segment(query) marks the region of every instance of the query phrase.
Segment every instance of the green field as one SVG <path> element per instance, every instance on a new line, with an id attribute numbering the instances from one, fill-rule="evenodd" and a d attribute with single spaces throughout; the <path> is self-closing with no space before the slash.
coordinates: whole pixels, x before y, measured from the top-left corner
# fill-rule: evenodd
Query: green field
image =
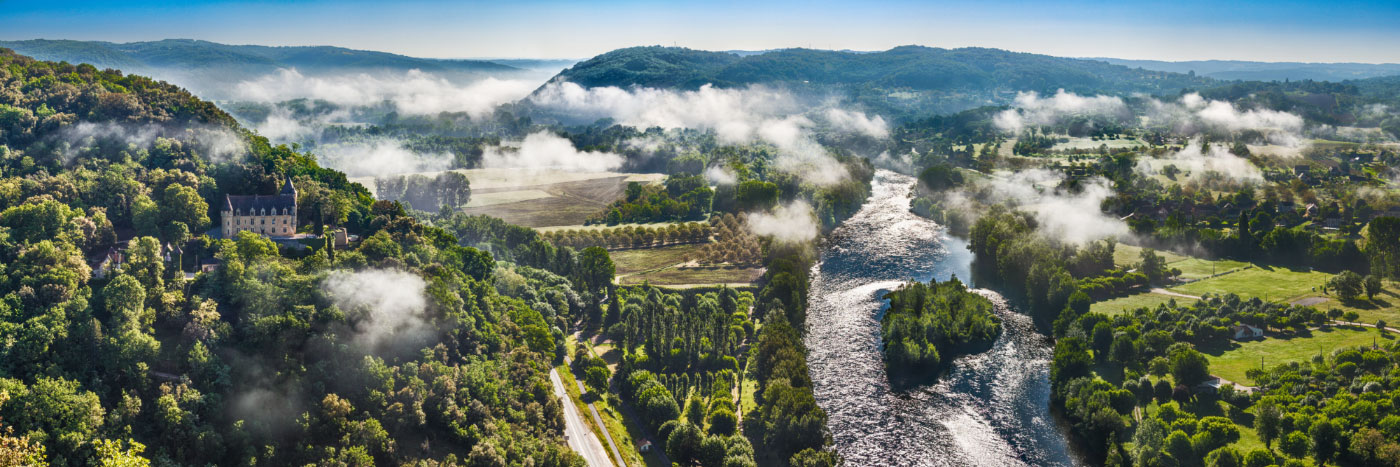
<path id="1" fill-rule="evenodd" d="M 1309 293 L 1302 297 L 1295 298 L 1292 302 L 1313 298 L 1320 298 L 1326 300 L 1311 305 L 1320 310 L 1327 310 L 1333 308 L 1340 308 L 1343 312 L 1354 311 L 1358 313 L 1360 322 L 1372 324 L 1381 319 L 1385 320 L 1389 327 L 1400 327 L 1400 283 L 1385 280 L 1383 290 L 1372 299 L 1367 299 L 1363 296 L 1356 300 L 1344 302 L 1331 295 L 1325 295 L 1320 292 Z M 1317 300 L 1308 300 L 1312 302 Z"/>
<path id="2" fill-rule="evenodd" d="M 645 282 L 659 286 L 698 286 L 727 284 L 736 286 L 749 284 L 761 277 L 765 269 L 759 268 L 721 267 L 669 267 L 665 268 L 617 278 L 620 283 L 626 285 L 635 285 Z"/>
<path id="3" fill-rule="evenodd" d="M 1182 255 L 1168 251 L 1157 250 L 1157 254 L 1163 257 L 1169 268 L 1176 268 L 1182 271 L 1181 277 L 1185 279 L 1200 279 L 1214 274 L 1244 267 L 1249 265 L 1249 263 L 1231 260 L 1211 260 Z M 1114 257 L 1115 266 L 1125 268 L 1130 267 L 1139 262 L 1142 248 L 1137 246 L 1122 244 L 1117 244 L 1115 248 Z"/>
<path id="4" fill-rule="evenodd" d="M 1257 266 L 1217 277 L 1203 280 L 1171 288 L 1174 292 L 1198 296 L 1208 293 L 1218 294 L 1233 293 L 1245 298 L 1259 297 L 1271 301 L 1289 301 L 1313 293 L 1322 286 L 1331 275 L 1323 272 L 1294 270 L 1278 267 Z"/>
<path id="5" fill-rule="evenodd" d="M 1167 265 L 1171 268 L 1176 268 L 1181 270 L 1181 278 L 1186 279 L 1200 279 L 1208 277 L 1212 275 L 1249 266 L 1249 263 L 1231 260 L 1207 260 L 1196 258 L 1187 258 L 1180 261 L 1172 262 Z"/>
<path id="6" fill-rule="evenodd" d="M 1091 305 L 1090 311 L 1100 313 L 1111 316 L 1143 307 L 1154 308 L 1160 304 L 1164 304 L 1174 299 L 1180 305 L 1186 305 L 1196 300 L 1146 292 L 1138 294 L 1121 297 L 1105 301 L 1097 302 Z"/>
<path id="7" fill-rule="evenodd" d="M 679 264 L 686 261 L 686 257 L 700 248 L 703 244 L 682 244 L 662 247 L 611 251 L 610 255 L 615 265 L 617 276 L 623 276 Z"/>
<path id="8" fill-rule="evenodd" d="M 1373 328 L 1359 327 L 1330 326 L 1306 332 L 1295 337 L 1279 338 L 1272 337 L 1261 340 L 1242 342 L 1231 342 L 1227 347 L 1202 349 L 1209 359 L 1211 373 L 1232 381 L 1250 385 L 1255 383 L 1246 376 L 1247 370 L 1260 367 L 1262 356 L 1264 365 L 1271 366 L 1292 361 L 1306 361 L 1320 353 L 1329 354 L 1338 347 L 1368 345 L 1374 341 L 1383 345 L 1395 337 L 1393 333 L 1383 336 Z"/>

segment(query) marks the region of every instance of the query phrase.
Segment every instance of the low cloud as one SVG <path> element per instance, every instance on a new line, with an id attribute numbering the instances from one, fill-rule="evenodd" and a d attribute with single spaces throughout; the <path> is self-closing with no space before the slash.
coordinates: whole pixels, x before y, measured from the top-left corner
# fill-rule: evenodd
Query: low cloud
<path id="1" fill-rule="evenodd" d="M 1034 169 L 1012 173 L 1006 176 L 989 178 L 968 190 L 951 192 L 946 203 L 976 217 L 978 203 L 969 202 L 974 199 L 981 203 L 992 204 L 1005 204 L 1033 214 L 1040 226 L 1039 231 L 1042 235 L 1068 243 L 1081 244 L 1109 237 L 1124 237 L 1129 235 L 1129 228 L 1123 220 L 1102 212 L 1101 204 L 1115 193 L 1109 181 L 1101 177 L 1093 177 L 1079 180 L 1077 191 L 1062 187 L 1067 179 L 1062 173 L 1045 169 Z"/>
<path id="2" fill-rule="evenodd" d="M 482 167 L 493 168 L 550 169 L 597 172 L 611 171 L 619 168 L 624 161 L 621 155 L 608 152 L 580 151 L 567 139 L 548 132 L 537 132 L 529 135 L 515 147 L 503 146 L 487 149 L 483 157 Z"/>
<path id="3" fill-rule="evenodd" d="M 820 232 L 811 206 L 804 201 L 796 201 L 786 205 L 777 207 L 771 213 L 752 213 L 748 215 L 746 225 L 753 234 L 760 236 L 768 236 L 778 241 L 785 242 L 802 242 L 815 239 Z"/>
<path id="4" fill-rule="evenodd" d="M 830 185 L 844 180 L 848 174 L 846 168 L 826 151 L 824 147 L 811 138 L 808 129 L 813 125 L 812 121 L 801 115 L 797 115 L 784 118 L 764 121 L 758 130 L 758 134 L 762 140 L 769 142 L 780 150 L 772 165 L 780 170 L 797 175 L 806 181 L 819 185 Z"/>
<path id="5" fill-rule="evenodd" d="M 314 152 L 321 165 L 341 171 L 352 177 L 379 176 L 423 172 L 434 172 L 451 168 L 453 156 L 447 153 L 426 154 L 407 149 L 400 140 L 386 138 L 364 143 L 337 143 L 319 145 Z"/>
<path id="6" fill-rule="evenodd" d="M 1174 165 L 1183 172 L 1188 172 L 1193 179 L 1218 176 L 1241 182 L 1260 183 L 1264 181 L 1262 171 L 1247 159 L 1233 153 L 1221 145 L 1210 145 L 1209 149 L 1203 151 L 1199 140 L 1192 140 L 1181 150 L 1166 156 L 1162 160 Z M 1138 170 L 1148 174 L 1159 173 L 1145 159 L 1138 163 Z"/>
<path id="7" fill-rule="evenodd" d="M 850 133 L 864 135 L 876 138 L 887 138 L 889 134 L 888 126 L 882 116 L 869 117 L 861 112 L 854 112 L 839 108 L 829 108 L 825 114 L 826 120 L 833 128 Z"/>
<path id="8" fill-rule="evenodd" d="M 1012 108 L 999 113 L 993 119 L 993 123 L 1001 130 L 1011 133 L 1018 133 L 1029 126 L 1044 126 L 1053 125 L 1068 117 L 1079 116 L 1126 116 L 1129 112 L 1127 106 L 1121 98 L 1110 96 L 1081 96 L 1061 89 L 1052 97 L 1042 97 L 1034 91 L 1018 93 Z"/>
<path id="9" fill-rule="evenodd" d="M 155 124 L 132 124 L 109 122 L 80 122 L 62 128 L 55 138 L 66 144 L 60 154 L 66 164 L 82 154 L 85 149 L 100 143 L 115 143 L 138 149 L 150 149 L 159 137 L 178 140 L 185 149 L 214 162 L 222 162 L 234 159 L 246 153 L 246 144 L 240 135 L 227 128 L 210 125 L 178 126 Z"/>
<path id="10" fill-rule="evenodd" d="M 418 276 L 411 273 L 397 270 L 368 270 L 356 272 L 337 270 L 326 277 L 322 283 L 322 291 L 351 319 L 354 342 L 371 351 L 412 342 L 420 342 L 428 336 L 432 328 L 426 315 L 427 301 L 425 294 L 426 283 Z"/>
<path id="11" fill-rule="evenodd" d="M 1292 147 L 1300 146 L 1303 142 L 1302 133 L 1304 122 L 1303 118 L 1293 113 L 1263 109 L 1240 109 L 1230 102 L 1206 99 L 1196 93 L 1189 93 L 1174 101 L 1163 101 L 1150 98 L 1145 114 L 1142 118 L 1144 126 L 1164 129 L 1180 136 L 1192 136 L 1209 133 L 1238 134 L 1245 131 L 1256 131 L 1263 135 L 1267 142 Z"/>
<path id="12" fill-rule="evenodd" d="M 237 100 L 272 103 L 302 98 L 326 101 L 345 106 L 372 106 L 388 101 L 401 113 L 419 115 L 432 115 L 444 112 L 465 112 L 476 118 L 489 115 L 497 106 L 524 98 L 537 85 L 536 81 L 487 78 L 464 85 L 454 83 L 442 77 L 418 70 L 377 75 L 362 73 L 330 77 L 306 76 L 294 69 L 282 69 L 277 72 L 236 84 L 234 94 Z"/>
<path id="13" fill-rule="evenodd" d="M 723 166 L 711 166 L 705 171 L 704 175 L 709 182 L 718 185 L 732 185 L 738 183 L 738 176 L 730 168 Z"/>
<path id="14" fill-rule="evenodd" d="M 311 124 L 299 120 L 293 116 L 290 110 L 281 106 L 274 106 L 263 121 L 253 125 L 254 131 L 276 143 L 301 142 L 314 140 L 319 137 L 319 129 Z"/>
<path id="15" fill-rule="evenodd" d="M 879 116 L 871 117 L 861 112 L 804 103 L 787 92 L 763 86 L 754 86 L 738 89 L 724 89 L 706 85 L 692 91 L 674 91 L 649 88 L 585 87 L 569 82 L 552 82 L 528 99 L 536 106 L 567 117 L 585 120 L 611 118 L 619 124 L 641 129 L 657 127 L 665 129 L 691 128 L 712 131 L 721 142 L 727 144 L 768 143 L 780 149 L 773 166 L 801 177 L 807 182 L 823 185 L 839 182 L 847 176 L 846 169 L 812 138 L 822 121 L 830 131 L 884 138 L 889 134 L 887 123 Z"/>

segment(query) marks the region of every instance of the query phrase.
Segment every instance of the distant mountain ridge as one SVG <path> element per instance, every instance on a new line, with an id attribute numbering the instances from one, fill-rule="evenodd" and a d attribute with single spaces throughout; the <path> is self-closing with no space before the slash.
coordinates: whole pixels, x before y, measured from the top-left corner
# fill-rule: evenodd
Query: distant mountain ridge
<path id="1" fill-rule="evenodd" d="M 1190 73 L 1222 80 L 1266 81 L 1307 80 L 1340 82 L 1341 81 L 1400 75 L 1400 64 L 1283 62 L 1267 62 L 1228 60 L 1180 61 L 1136 60 L 1109 58 L 1089 58 L 1114 64 L 1151 70 L 1185 73 Z"/>
<path id="2" fill-rule="evenodd" d="M 1098 61 L 1057 57 L 985 48 L 946 49 L 907 45 L 880 52 L 861 52 L 803 49 L 784 49 L 742 54 L 671 47 L 651 46 L 617 49 L 576 64 L 557 75 L 555 80 L 572 82 L 587 87 L 609 86 L 695 89 L 708 83 L 720 87 L 741 87 L 754 84 L 775 85 L 822 94 L 840 93 L 872 110 L 895 118 L 930 113 L 949 113 L 986 105 L 1003 105 L 1011 102 L 1019 92 L 1030 91 L 1051 94 L 1061 89 L 1082 94 L 1175 94 L 1182 90 L 1213 86 L 1218 82 L 1206 77 L 1134 68 Z"/>
<path id="3" fill-rule="evenodd" d="M 325 46 L 283 46 L 231 45 L 199 40 L 177 39 L 143 42 L 119 43 L 96 41 L 56 40 L 35 39 L 18 41 L 0 41 L 0 47 L 42 60 L 92 64 L 100 69 L 110 68 L 147 75 L 176 83 L 196 91 L 204 98 L 223 99 L 228 88 L 240 81 L 251 79 L 285 68 L 293 68 L 306 75 L 390 72 L 404 72 L 415 69 L 434 73 L 452 79 L 470 80 L 490 76 L 512 76 L 534 72 L 523 68 L 485 60 L 434 59 L 412 57 L 390 53 Z"/>
<path id="4" fill-rule="evenodd" d="M 1064 58 L 984 48 L 943 49 L 918 46 L 903 46 L 880 52 L 856 52 L 804 49 L 783 49 L 747 55 L 669 47 L 650 46 L 618 49 L 582 62 L 560 73 L 559 78 L 587 86 L 639 86 L 673 88 L 694 88 L 707 83 L 722 87 L 775 82 L 813 83 L 835 85 L 864 85 L 921 90 L 985 89 L 1053 91 L 1057 89 L 1132 92 L 1160 92 L 1211 84 L 1213 80 L 1176 73 L 1136 69 L 1099 61 Z"/>

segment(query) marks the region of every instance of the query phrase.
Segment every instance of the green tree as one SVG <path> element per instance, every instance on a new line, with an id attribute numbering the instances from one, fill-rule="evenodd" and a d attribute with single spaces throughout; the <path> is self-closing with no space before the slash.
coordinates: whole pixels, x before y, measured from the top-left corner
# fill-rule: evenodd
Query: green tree
<path id="1" fill-rule="evenodd" d="M 208 204 L 194 188 L 177 184 L 167 186 L 161 198 L 160 215 L 162 221 L 161 226 L 175 221 L 184 224 L 189 231 L 202 232 L 210 221 L 207 214 Z"/>
<path id="2" fill-rule="evenodd" d="M 1307 455 L 1309 448 L 1309 438 L 1306 433 L 1299 431 L 1291 431 L 1280 438 L 1280 450 L 1292 458 L 1301 458 Z"/>
<path id="3" fill-rule="evenodd" d="M 1382 216 L 1374 219 L 1368 224 L 1365 251 L 1370 260 L 1371 267 L 1374 274 L 1396 280 L 1400 280 L 1400 218 L 1387 216 Z"/>
<path id="4" fill-rule="evenodd" d="M 1351 271 L 1347 270 L 1340 273 L 1328 280 L 1327 287 L 1335 292 L 1344 301 L 1354 300 L 1363 292 L 1363 280 L 1361 276 Z"/>
<path id="5" fill-rule="evenodd" d="M 1254 427 L 1260 439 L 1265 443 L 1266 447 L 1270 447 L 1273 440 L 1278 438 L 1280 431 L 1280 425 L 1282 412 L 1277 405 L 1270 403 L 1263 403 L 1256 405 L 1255 412 Z"/>
<path id="6" fill-rule="evenodd" d="M 1209 378 L 1209 362 L 1207 358 L 1193 348 L 1185 347 L 1177 350 L 1170 355 L 1171 373 L 1177 383 L 1192 387 L 1205 381 Z"/>
<path id="7" fill-rule="evenodd" d="M 1324 464 L 1332 460 L 1336 453 L 1339 434 L 1339 430 L 1336 424 L 1326 418 L 1322 418 L 1313 424 L 1307 433 L 1310 440 L 1311 451 L 1318 464 Z"/>
<path id="8" fill-rule="evenodd" d="M 1375 275 L 1366 275 L 1363 284 L 1364 291 L 1367 296 L 1368 300 L 1374 300 L 1375 295 L 1381 292 L 1383 288 L 1381 279 Z"/>

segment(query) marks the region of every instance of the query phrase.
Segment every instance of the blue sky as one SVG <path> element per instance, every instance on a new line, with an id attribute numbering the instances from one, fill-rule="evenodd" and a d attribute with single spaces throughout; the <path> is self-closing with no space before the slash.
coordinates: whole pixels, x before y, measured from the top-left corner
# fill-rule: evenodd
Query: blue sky
<path id="1" fill-rule="evenodd" d="M 226 43 L 276 45 L 332 45 L 429 57 L 503 57 L 584 58 L 619 47 L 661 44 L 715 50 L 797 47 L 879 50 L 908 43 L 943 47 L 982 46 L 1063 56 L 1177 60 L 1212 59 L 1337 62 L 1400 62 L 1400 0 L 1380 1 L 1102 1 L 1040 2 L 1009 0 L 933 2 L 882 0 L 859 2 L 772 2 L 750 1 L 669 2 L 618 1 L 576 2 L 523 0 L 511 2 L 365 1 L 169 1 L 135 0 L 111 2 L 0 0 L 0 39 L 74 39 L 124 42 L 170 38 L 194 38 Z"/>

